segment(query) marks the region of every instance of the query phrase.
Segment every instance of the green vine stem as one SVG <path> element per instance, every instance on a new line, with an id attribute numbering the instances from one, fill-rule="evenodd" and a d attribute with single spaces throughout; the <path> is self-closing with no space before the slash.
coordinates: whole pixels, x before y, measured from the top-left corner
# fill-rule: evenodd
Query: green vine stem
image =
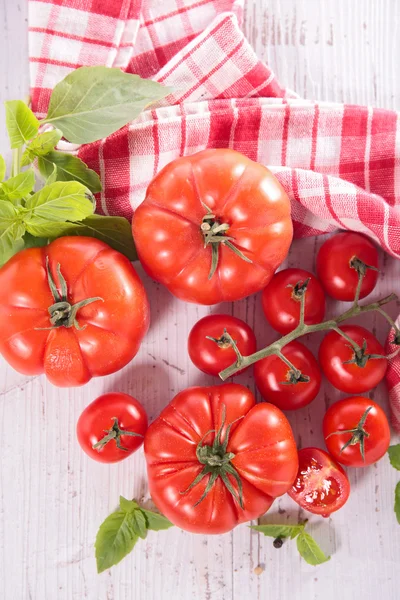
<path id="1" fill-rule="evenodd" d="M 356 269 L 359 276 L 359 280 L 353 304 L 349 309 L 333 318 L 320 323 L 309 325 L 305 324 L 304 319 L 305 300 L 306 292 L 300 298 L 301 303 L 299 324 L 294 330 L 268 346 L 248 356 L 243 356 L 233 364 L 228 367 L 219 373 L 219 377 L 224 381 L 238 372 L 262 359 L 272 355 L 276 355 L 282 359 L 282 350 L 286 345 L 300 337 L 316 332 L 333 330 L 347 339 L 353 347 L 355 352 L 363 350 L 340 329 L 339 325 L 348 319 L 370 312 L 375 311 L 384 316 L 395 329 L 395 340 L 400 341 L 400 332 L 390 317 L 383 311 L 381 307 L 398 298 L 397 294 L 393 293 L 375 302 L 363 306 L 359 304 L 359 297 L 362 281 L 365 275 L 368 265 L 364 265 Z"/>

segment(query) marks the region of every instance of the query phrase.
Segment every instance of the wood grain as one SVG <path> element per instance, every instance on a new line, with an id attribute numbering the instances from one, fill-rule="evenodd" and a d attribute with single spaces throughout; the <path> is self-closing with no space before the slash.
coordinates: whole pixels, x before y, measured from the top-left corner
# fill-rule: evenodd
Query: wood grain
<path id="1" fill-rule="evenodd" d="M 43 377 L 24 378 L 13 372 L 1 359 L 0 402 L 0 597 L 5 600 L 197 600 L 336 599 L 339 587 L 341 600 L 357 597 L 374 600 L 379 596 L 391 600 L 399 598 L 399 570 L 400 532 L 392 511 L 393 490 L 398 477 L 386 459 L 369 469 L 350 472 L 353 493 L 347 505 L 331 519 L 310 518 L 310 531 L 333 560 L 315 569 L 301 561 L 293 544 L 286 544 L 278 552 L 270 541 L 242 526 L 223 536 L 196 536 L 177 530 L 148 535 L 131 556 L 110 571 L 98 576 L 95 570 L 93 544 L 99 523 L 117 506 L 119 494 L 149 500 L 142 452 L 118 465 L 98 465 L 83 455 L 75 440 L 75 423 L 83 407 L 101 393 L 115 389 L 131 393 L 144 403 L 152 419 L 177 391 L 190 385 L 211 383 L 209 378 L 200 374 L 188 360 L 185 341 L 193 323 L 211 310 L 179 302 L 141 273 L 150 297 L 153 320 L 151 329 L 135 362 L 116 375 L 90 383 L 82 389 L 58 390 L 47 383 Z M 363 103 L 400 110 L 400 86 L 398 74 L 400 2 L 392 0 L 246 0 L 245 31 L 261 58 L 268 61 L 283 82 L 308 98 Z M 1 100 L 26 96 L 28 88 L 26 3 L 1 0 Z M 289 416 L 299 442 L 303 445 L 322 445 L 321 420 L 326 407 L 341 395 L 326 385 L 312 407 Z M 259 296 L 241 302 L 213 307 L 211 311 L 238 315 L 255 328 L 260 346 L 273 338 L 262 316 Z M 400 263 L 381 254 L 382 271 L 376 295 L 399 290 Z M 316 252 L 323 239 L 313 239 L 294 243 L 287 264 L 296 266 L 300 253 L 302 267 L 313 269 Z M 268 522 L 294 522 L 306 516 L 287 498 L 275 503 L 268 516 Z M 372 316 L 365 323 L 383 340 L 387 331 L 386 324 Z M 7 148 L 3 114 L 1 110 L 0 144 L 3 151 Z M 384 385 L 370 395 L 383 404 L 387 403 Z M 240 376 L 239 380 L 253 388 L 251 373 Z M 315 336 L 308 342 L 314 353 L 321 339 Z M 392 317 L 400 308 L 392 306 Z"/>

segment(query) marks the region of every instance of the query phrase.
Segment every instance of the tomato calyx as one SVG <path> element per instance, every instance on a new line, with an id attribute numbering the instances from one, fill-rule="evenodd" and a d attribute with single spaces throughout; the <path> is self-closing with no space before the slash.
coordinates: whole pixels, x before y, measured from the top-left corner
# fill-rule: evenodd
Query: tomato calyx
<path id="1" fill-rule="evenodd" d="M 46 258 L 46 267 L 48 282 L 54 301 L 54 303 L 48 309 L 50 320 L 52 327 L 39 329 L 54 329 L 62 326 L 69 328 L 73 326 L 79 330 L 83 330 L 87 326 L 80 327 L 77 318 L 77 314 L 80 309 L 87 305 L 97 301 L 105 301 L 100 297 L 95 297 L 86 299 L 72 305 L 68 300 L 68 289 L 66 281 L 61 272 L 61 267 L 59 262 L 56 267 L 61 293 L 59 291 L 51 273 L 48 256 Z"/>
<path id="2" fill-rule="evenodd" d="M 348 346 L 354 351 L 353 358 L 347 361 L 344 361 L 343 364 L 356 364 L 358 367 L 363 368 L 365 367 L 369 360 L 378 359 L 386 359 L 387 357 L 383 355 L 375 354 L 369 354 L 366 352 L 367 348 L 367 343 L 364 338 L 362 347 L 360 347 L 355 343 Z"/>
<path id="3" fill-rule="evenodd" d="M 287 381 L 280 382 L 281 385 L 294 385 L 301 382 L 306 383 L 310 383 L 310 377 L 302 373 L 301 370 L 297 369 L 294 364 L 285 357 L 283 353 L 279 351 L 277 355 L 289 368 L 289 369 L 286 375 Z"/>
<path id="4" fill-rule="evenodd" d="M 180 494 L 185 494 L 199 483 L 205 476 L 210 475 L 208 482 L 204 491 L 200 498 L 194 505 L 194 507 L 200 504 L 205 498 L 212 488 L 218 477 L 220 477 L 229 492 L 242 509 L 244 508 L 242 483 L 238 473 L 231 463 L 236 454 L 227 451 L 227 447 L 231 428 L 234 423 L 243 418 L 236 419 L 227 426 L 225 437 L 223 443 L 221 438 L 226 419 L 226 407 L 222 404 L 222 418 L 221 425 L 216 434 L 212 445 L 204 445 L 203 440 L 211 433 L 215 432 L 215 429 L 208 431 L 199 442 L 196 449 L 196 455 L 199 462 L 205 466 L 202 470 L 185 491 Z M 228 476 L 228 474 L 234 478 L 238 487 L 238 492 L 233 486 Z"/>
<path id="5" fill-rule="evenodd" d="M 200 227 L 204 240 L 204 248 L 211 244 L 212 254 L 212 262 L 210 271 L 208 277 L 209 281 L 212 278 L 217 268 L 219 259 L 219 250 L 220 244 L 224 244 L 244 261 L 252 263 L 251 259 L 245 256 L 232 242 L 234 238 L 226 235 L 227 232 L 230 226 L 226 223 L 220 223 L 216 215 L 212 213 L 211 209 L 202 202 L 202 204 L 206 211 Z"/>
<path id="6" fill-rule="evenodd" d="M 311 279 L 309 276 L 306 280 L 297 282 L 294 286 L 290 284 L 286 287 L 290 287 L 293 288 L 292 294 L 292 298 L 297 301 L 300 301 L 301 299 L 306 293 L 308 285 Z"/>
<path id="7" fill-rule="evenodd" d="M 365 438 L 368 438 L 370 434 L 364 429 L 365 422 L 370 411 L 372 410 L 373 406 L 369 406 L 365 411 L 362 416 L 356 427 L 352 429 L 344 430 L 340 430 L 333 432 L 328 435 L 326 439 L 327 439 L 333 435 L 342 435 L 343 433 L 347 433 L 351 434 L 351 438 L 346 442 L 340 450 L 340 455 L 348 446 L 360 445 L 360 453 L 364 462 L 365 462 Z"/>
<path id="8" fill-rule="evenodd" d="M 240 365 L 243 360 L 243 356 L 240 351 L 238 347 L 236 342 L 228 332 L 225 327 L 223 333 L 219 338 L 215 338 L 211 336 L 205 336 L 208 340 L 215 342 L 222 349 L 232 348 L 235 352 L 237 357 L 237 365 Z"/>
<path id="9" fill-rule="evenodd" d="M 121 445 L 121 435 L 128 436 L 143 437 L 143 435 L 135 432 L 124 430 L 120 428 L 118 422 L 118 418 L 112 416 L 113 423 L 112 427 L 108 430 L 103 431 L 107 434 L 101 439 L 91 447 L 99 451 L 108 443 L 112 440 L 115 440 L 117 448 L 128 453 L 129 449 Z"/>

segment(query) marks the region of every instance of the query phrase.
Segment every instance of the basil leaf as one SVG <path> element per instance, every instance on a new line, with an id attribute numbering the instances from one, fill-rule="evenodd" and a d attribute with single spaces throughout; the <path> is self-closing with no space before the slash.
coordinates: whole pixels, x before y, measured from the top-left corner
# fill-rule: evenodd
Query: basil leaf
<path id="1" fill-rule="evenodd" d="M 125 255 L 130 261 L 134 261 L 138 259 L 132 234 L 131 226 L 128 220 L 122 217 L 112 217 L 93 214 L 79 223 L 68 223 L 63 233 L 58 235 L 73 235 L 93 237 L 103 241 L 111 247 Z"/>
<path id="2" fill-rule="evenodd" d="M 398 523 L 400 524 L 400 482 L 398 482 L 395 489 L 395 498 L 394 509 Z"/>
<path id="3" fill-rule="evenodd" d="M 3 180 L 6 174 L 6 163 L 2 155 L 0 155 L 0 181 L 4 181 Z"/>
<path id="4" fill-rule="evenodd" d="M 10 144 L 12 149 L 20 147 L 25 144 L 37 134 L 39 127 L 39 122 L 28 106 L 22 100 L 6 101 L 5 103 L 6 117 L 6 125 L 10 140 Z"/>
<path id="5" fill-rule="evenodd" d="M 400 444 L 398 444 L 389 447 L 388 451 L 390 462 L 393 467 L 398 470 L 400 470 Z"/>
<path id="6" fill-rule="evenodd" d="M 25 227 L 22 221 L 18 208 L 9 202 L 0 201 L 0 264 L 4 264 L 9 258 L 24 247 L 24 242 L 22 238 L 25 232 Z"/>
<path id="7" fill-rule="evenodd" d="M 135 510 L 135 509 L 139 507 L 138 503 L 134 500 L 128 500 L 122 496 L 120 496 L 120 509 L 124 511 L 125 512 L 131 512 Z"/>
<path id="8" fill-rule="evenodd" d="M 302 531 L 297 538 L 297 547 L 298 551 L 304 560 L 309 564 L 315 566 L 321 564 L 330 560 L 330 557 L 327 557 L 314 539 L 306 532 Z"/>
<path id="9" fill-rule="evenodd" d="M 64 236 L 69 235 L 69 229 L 72 223 L 66 222 L 57 222 L 52 220 L 48 221 L 45 219 L 37 219 L 31 220 L 25 219 L 27 231 L 33 236 L 37 237 L 46 238 L 50 239 L 52 241 L 57 238 Z"/>
<path id="10" fill-rule="evenodd" d="M 141 509 L 141 512 L 145 515 L 147 525 L 147 529 L 155 531 L 166 530 L 174 525 L 164 516 L 158 513 L 144 509 Z"/>
<path id="11" fill-rule="evenodd" d="M 57 181 L 57 168 L 55 164 L 53 164 L 53 166 L 52 170 L 50 174 L 47 178 L 46 181 L 46 185 L 48 185 Z"/>
<path id="12" fill-rule="evenodd" d="M 269 536 L 275 538 L 282 538 L 289 537 L 293 539 L 303 531 L 305 526 L 304 524 L 289 525 L 269 524 L 264 525 L 250 526 L 250 528 L 264 534 L 265 536 Z"/>
<path id="13" fill-rule="evenodd" d="M 38 164 L 40 173 L 45 177 L 49 177 L 54 169 L 53 164 L 57 166 L 57 174 L 56 176 L 58 181 L 78 181 L 87 187 L 93 194 L 101 191 L 102 187 L 100 179 L 97 173 L 93 170 L 89 169 L 85 163 L 77 157 L 73 155 L 56 151 L 52 151 L 43 156 L 39 157 Z"/>
<path id="14" fill-rule="evenodd" d="M 131 552 L 139 538 L 134 528 L 131 513 L 118 510 L 107 517 L 100 527 L 96 537 L 95 548 L 97 567 L 98 574 L 121 561 L 125 556 Z"/>
<path id="15" fill-rule="evenodd" d="M 132 519 L 132 526 L 135 532 L 140 538 L 145 539 L 147 535 L 147 530 L 146 521 L 145 517 L 142 512 L 139 508 L 138 508 L 129 513 Z"/>
<path id="16" fill-rule="evenodd" d="M 54 130 L 42 133 L 35 137 L 26 148 L 22 156 L 21 165 L 23 167 L 29 165 L 38 156 L 42 156 L 52 151 L 62 137 L 62 132 L 55 128 Z"/>
<path id="17" fill-rule="evenodd" d="M 29 248 L 42 247 L 48 245 L 49 241 L 50 240 L 46 237 L 38 237 L 34 236 L 27 232 L 26 232 L 24 236 L 23 235 L 24 246 L 25 248 Z"/>
<path id="18" fill-rule="evenodd" d="M 47 117 L 44 122 L 53 123 L 62 130 L 64 136 L 68 141 L 81 144 L 92 142 L 108 136 L 137 117 L 140 112 L 150 104 L 166 96 L 171 90 L 154 81 L 142 79 L 137 75 L 125 73 L 116 68 L 110 68 L 101 66 L 81 67 L 71 72 L 59 83 L 55 87 L 52 93 Z"/>
<path id="19" fill-rule="evenodd" d="M 54 229 L 54 237 L 60 235 L 56 227 L 61 223 L 68 220 L 74 221 L 83 219 L 93 213 L 94 209 L 94 205 L 91 197 L 88 197 L 88 192 L 87 188 L 78 182 L 56 182 L 46 186 L 41 190 L 30 197 L 27 201 L 25 206 L 28 211 L 25 216 L 24 220 L 26 225 L 26 229 L 33 235 L 52 237 L 51 230 L 53 226 Z"/>
<path id="20" fill-rule="evenodd" d="M 33 190 L 35 183 L 35 177 L 33 169 L 30 169 L 26 171 L 8 179 L 4 182 L 0 184 L 0 199 L 7 200 L 15 204 L 26 196 Z"/>

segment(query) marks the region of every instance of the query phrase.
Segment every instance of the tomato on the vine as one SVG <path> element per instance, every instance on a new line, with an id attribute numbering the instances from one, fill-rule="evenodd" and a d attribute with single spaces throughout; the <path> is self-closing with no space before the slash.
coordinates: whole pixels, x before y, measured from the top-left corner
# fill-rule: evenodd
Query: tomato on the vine
<path id="1" fill-rule="evenodd" d="M 149 487 L 152 498 L 159 510 L 179 528 L 198 533 L 216 534 L 229 531 L 240 523 L 257 518 L 268 510 L 275 498 L 287 492 L 293 483 L 298 467 L 297 449 L 289 422 L 279 409 L 268 403 L 255 404 L 254 396 L 246 387 L 231 383 L 218 386 L 189 388 L 179 393 L 150 426 L 145 437 L 145 453 L 147 464 Z"/>
<path id="2" fill-rule="evenodd" d="M 178 158 L 163 168 L 150 184 L 145 199 L 135 212 L 133 220 L 133 233 L 139 257 L 148 274 L 165 285 L 175 296 L 189 302 L 208 305 L 235 300 L 251 295 L 266 286 L 276 269 L 284 261 L 291 243 L 293 230 L 288 196 L 274 175 L 264 166 L 231 149 L 207 149 L 194 155 Z"/>
<path id="3" fill-rule="evenodd" d="M 354 325 L 344 325 L 339 328 L 345 335 L 357 344 L 358 351 L 353 348 L 350 341 L 335 331 L 329 332 L 322 341 L 319 351 L 319 359 L 322 370 L 332 385 L 345 393 L 356 394 L 370 390 L 378 385 L 385 375 L 387 367 L 387 361 L 383 347 L 370 331 L 362 327 Z"/>
<path id="4" fill-rule="evenodd" d="M 363 279 L 359 298 L 363 298 L 372 292 L 377 282 L 378 253 L 373 243 L 362 234 L 353 232 L 341 232 L 326 240 L 319 250 L 317 257 L 317 275 L 326 292 L 336 300 L 347 301 L 354 301 L 359 278 L 357 269 L 365 269 L 365 275 Z"/>
<path id="5" fill-rule="evenodd" d="M 254 373 L 256 386 L 265 400 L 272 403 L 283 410 L 294 410 L 306 406 L 317 396 L 321 383 L 321 373 L 316 359 L 308 348 L 298 341 L 293 341 L 282 348 L 282 355 L 296 368 L 297 372 L 276 355 L 271 355 L 256 362 L 254 366 Z"/>
<path id="6" fill-rule="evenodd" d="M 77 439 L 84 452 L 98 462 L 109 463 L 119 462 L 134 452 L 143 444 L 148 422 L 146 411 L 137 399 L 127 394 L 118 392 L 104 394 L 96 399 L 86 407 L 79 417 L 77 424 Z"/>
<path id="7" fill-rule="evenodd" d="M 237 360 L 237 356 L 234 346 L 243 357 L 254 353 L 256 349 L 256 339 L 253 330 L 242 320 L 234 316 L 219 314 L 214 314 L 203 317 L 196 323 L 189 334 L 188 343 L 189 355 L 194 365 L 207 374 L 217 376 L 221 371 L 229 366 Z"/>
<path id="8" fill-rule="evenodd" d="M 323 321 L 325 310 L 325 295 L 322 286 L 316 277 L 311 273 L 302 269 L 294 268 L 288 268 L 275 274 L 263 292 L 262 297 L 263 310 L 267 320 L 274 329 L 283 334 L 290 333 L 299 323 L 301 298 L 305 293 L 305 323 L 309 325 Z"/>
<path id="9" fill-rule="evenodd" d="M 89 381 L 92 377 L 110 374 L 124 367 L 138 352 L 141 342 L 149 327 L 149 306 L 145 290 L 135 270 L 127 258 L 101 241 L 91 237 L 60 237 L 47 246 L 23 250 L 11 258 L 0 270 L 0 353 L 20 373 L 31 375 L 44 373 L 53 384 L 64 387 L 82 385 Z"/>
<path id="10" fill-rule="evenodd" d="M 323 422 L 323 431 L 327 449 L 334 458 L 346 466 L 359 467 L 367 466 L 380 460 L 387 452 L 390 442 L 390 428 L 386 415 L 380 406 L 368 398 L 360 396 L 354 396 L 334 403 L 326 412 Z"/>
<path id="11" fill-rule="evenodd" d="M 296 479 L 288 494 L 295 501 L 304 509 L 312 513 L 327 517 L 332 513 L 340 509 L 348 499 L 350 492 L 350 483 L 344 470 L 327 452 L 318 448 L 311 447 L 302 449 L 298 451 L 299 467 Z"/>

